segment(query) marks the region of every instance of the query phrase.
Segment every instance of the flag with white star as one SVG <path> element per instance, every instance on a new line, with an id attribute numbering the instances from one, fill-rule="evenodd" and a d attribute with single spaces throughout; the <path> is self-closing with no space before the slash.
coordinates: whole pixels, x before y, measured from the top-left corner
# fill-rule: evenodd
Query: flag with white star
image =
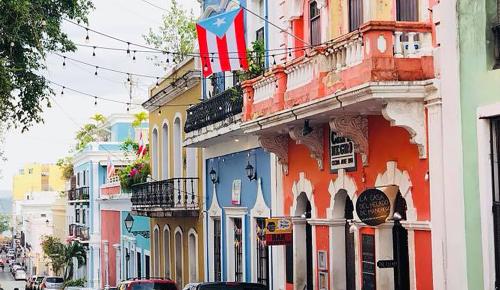
<path id="1" fill-rule="evenodd" d="M 203 74 L 205 78 L 214 73 L 225 71 L 248 70 L 248 64 L 246 52 L 244 21 L 244 14 L 242 8 L 226 12 L 200 21 L 196 24 Z"/>

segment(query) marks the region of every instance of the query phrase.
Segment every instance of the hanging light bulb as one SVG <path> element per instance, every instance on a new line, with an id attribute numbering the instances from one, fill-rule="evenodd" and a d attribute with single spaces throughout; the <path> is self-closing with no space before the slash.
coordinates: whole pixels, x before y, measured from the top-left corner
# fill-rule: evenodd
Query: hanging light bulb
<path id="1" fill-rule="evenodd" d="M 94 56 L 96 56 L 95 50 L 96 48 L 94 45 L 93 48 L 93 52 L 92 56 L 96 57 Z"/>
<path id="2" fill-rule="evenodd" d="M 132 60 L 135 61 L 136 59 L 136 50 L 133 51 L 133 56 Z"/>
<path id="3" fill-rule="evenodd" d="M 291 57 L 292 57 L 291 48 L 289 48 L 289 51 L 288 56 Z"/>
<path id="4" fill-rule="evenodd" d="M 94 105 L 97 106 L 97 96 L 95 96 L 95 100 Z"/>
<path id="5" fill-rule="evenodd" d="M 127 82 L 130 82 L 131 81 L 130 76 L 130 74 L 127 74 Z"/>
<path id="6" fill-rule="evenodd" d="M 129 112 L 130 108 L 130 103 L 127 103 L 127 112 Z"/>
<path id="7" fill-rule="evenodd" d="M 185 80 L 185 84 L 184 89 L 187 90 L 189 89 L 188 84 L 188 80 Z"/>
<path id="8" fill-rule="evenodd" d="M 275 55 L 272 55 L 273 61 L 273 65 L 276 65 Z"/>
<path id="9" fill-rule="evenodd" d="M 157 79 L 155 87 L 158 87 L 159 85 L 159 77 L 155 78 Z"/>
<path id="10" fill-rule="evenodd" d="M 63 60 L 63 64 L 62 62 L 63 68 L 65 68 L 66 64 L 65 59 L 66 61 L 66 57 L 64 55 Z"/>
<path id="11" fill-rule="evenodd" d="M 61 95 L 64 95 L 64 92 L 65 86 L 63 86 L 61 91 Z"/>
<path id="12" fill-rule="evenodd" d="M 126 51 L 127 55 L 130 55 L 130 44 L 131 43 L 127 42 L 127 50 Z"/>
<path id="13" fill-rule="evenodd" d="M 86 28 L 86 33 L 85 42 L 88 43 L 89 43 L 90 40 L 89 35 L 89 30 L 90 29 Z"/>
<path id="14" fill-rule="evenodd" d="M 158 107 L 158 115 L 161 115 L 161 107 Z"/>
<path id="15" fill-rule="evenodd" d="M 99 67 L 98 66 L 94 67 L 96 68 L 94 75 L 97 76 L 98 75 L 98 71 L 97 71 Z"/>

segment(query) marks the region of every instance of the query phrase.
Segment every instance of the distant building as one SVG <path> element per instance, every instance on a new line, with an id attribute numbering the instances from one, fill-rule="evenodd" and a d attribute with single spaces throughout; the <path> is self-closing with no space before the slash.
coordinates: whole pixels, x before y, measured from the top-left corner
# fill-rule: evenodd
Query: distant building
<path id="1" fill-rule="evenodd" d="M 13 187 L 12 196 L 14 202 L 31 198 L 30 193 L 44 191 L 64 191 L 65 182 L 62 176 L 62 171 L 56 164 L 47 164 L 29 163 L 19 170 L 18 174 L 13 177 Z"/>

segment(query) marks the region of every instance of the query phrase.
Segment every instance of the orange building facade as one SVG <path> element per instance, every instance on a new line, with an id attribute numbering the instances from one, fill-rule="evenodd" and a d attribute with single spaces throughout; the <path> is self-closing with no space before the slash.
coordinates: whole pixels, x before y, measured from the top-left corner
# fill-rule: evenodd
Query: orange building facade
<path id="1" fill-rule="evenodd" d="M 284 268 L 275 270 L 286 277 L 284 286 L 288 289 L 381 290 L 408 289 L 433 290 L 433 249 L 439 241 L 433 240 L 431 228 L 431 195 L 429 154 L 434 154 L 430 145 L 433 126 L 439 126 L 436 116 L 439 100 L 436 91 L 433 51 L 436 45 L 432 12 L 433 1 L 391 1 L 324 0 L 320 1 L 285 1 L 273 4 L 289 25 L 287 31 L 281 33 L 280 47 L 287 49 L 288 53 L 275 55 L 276 63 L 263 76 L 242 82 L 244 103 L 242 127 L 245 133 L 258 135 L 261 147 L 274 154 L 282 169 L 279 175 L 282 208 L 274 214 L 289 217 L 293 224 L 293 244 L 281 246 Z M 369 219 L 383 219 L 373 224 Z M 367 212 L 367 206 L 374 206 Z"/>

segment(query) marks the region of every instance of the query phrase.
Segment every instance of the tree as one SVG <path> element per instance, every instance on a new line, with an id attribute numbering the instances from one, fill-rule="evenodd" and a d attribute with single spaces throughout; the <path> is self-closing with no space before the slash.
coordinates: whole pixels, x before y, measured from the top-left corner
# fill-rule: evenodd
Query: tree
<path id="1" fill-rule="evenodd" d="M 59 275 L 60 271 L 65 267 L 64 250 L 65 246 L 58 238 L 50 236 L 43 236 L 41 244 L 43 251 L 45 255 L 50 261 L 52 268 L 56 275 Z"/>
<path id="2" fill-rule="evenodd" d="M 64 263 L 65 267 L 64 276 L 65 280 L 69 280 L 73 278 L 74 268 L 73 260 L 75 257 L 79 265 L 86 265 L 86 251 L 84 247 L 80 242 L 76 241 L 72 241 L 64 247 Z"/>
<path id="3" fill-rule="evenodd" d="M 134 120 L 132 123 L 132 127 L 136 128 L 140 126 L 143 122 L 148 120 L 148 113 L 144 112 L 140 112 L 135 114 L 134 115 Z"/>
<path id="4" fill-rule="evenodd" d="M 179 53 L 172 56 L 174 61 L 178 63 L 189 53 L 193 52 L 196 36 L 195 19 L 192 11 L 188 14 L 185 10 L 181 8 L 176 0 L 171 0 L 171 4 L 167 12 L 163 16 L 163 22 L 156 32 L 150 28 L 149 33 L 144 36 L 145 41 L 156 48 L 164 51 L 175 52 Z M 152 58 L 156 65 L 161 66 L 165 59 L 161 59 L 157 56 Z"/>
<path id="5" fill-rule="evenodd" d="M 88 143 L 98 141 L 108 141 L 109 137 L 109 133 L 103 126 L 107 120 L 102 114 L 96 114 L 90 118 L 93 122 L 85 124 L 78 130 L 75 137 L 77 142 L 76 146 L 76 150 L 79 151 L 85 148 Z"/>
<path id="6" fill-rule="evenodd" d="M 62 174 L 65 180 L 70 180 L 74 173 L 73 164 L 73 158 L 70 156 L 66 156 L 68 157 L 60 158 L 56 163 L 56 165 L 62 170 Z"/>
<path id="7" fill-rule="evenodd" d="M 11 220 L 9 215 L 5 214 L 0 214 L 0 234 L 10 229 L 10 222 Z"/>
<path id="8" fill-rule="evenodd" d="M 39 73 L 46 68 L 45 58 L 48 53 L 74 51 L 76 46 L 61 29 L 62 20 L 66 18 L 81 22 L 87 22 L 87 15 L 93 7 L 91 0 L 2 0 L 0 4 L 0 51 L 0 122 L 4 122 L 10 126 L 21 127 L 23 132 L 33 124 L 43 121 L 41 114 L 45 106 L 50 106 L 49 96 L 54 93 L 49 86 L 49 82 Z"/>

